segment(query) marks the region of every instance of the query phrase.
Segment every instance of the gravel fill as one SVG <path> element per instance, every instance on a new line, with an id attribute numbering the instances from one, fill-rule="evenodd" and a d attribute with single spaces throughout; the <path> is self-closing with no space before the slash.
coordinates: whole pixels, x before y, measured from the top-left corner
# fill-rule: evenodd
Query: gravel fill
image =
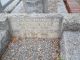
<path id="1" fill-rule="evenodd" d="M 3 54 L 2 60 L 58 60 L 59 58 L 58 59 L 59 55 L 59 43 L 60 39 L 49 39 L 35 38 L 27 38 L 23 39 L 19 38 L 14 44 L 14 42 L 10 43 L 10 44 L 7 50 L 4 55 Z"/>

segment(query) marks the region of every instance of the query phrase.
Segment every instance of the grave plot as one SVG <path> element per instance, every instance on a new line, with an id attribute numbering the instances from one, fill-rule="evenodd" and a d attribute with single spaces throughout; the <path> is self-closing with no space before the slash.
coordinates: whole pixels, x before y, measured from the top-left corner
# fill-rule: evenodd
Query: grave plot
<path id="1" fill-rule="evenodd" d="M 7 52 L 3 55 L 2 60 L 12 60 L 14 59 L 21 60 L 19 59 L 23 60 L 27 60 L 25 59 L 30 60 L 50 60 L 48 59 L 53 60 L 59 60 L 60 52 L 60 47 L 59 43 L 61 39 L 62 31 L 61 33 L 62 28 L 61 30 L 62 22 L 62 16 L 58 15 L 44 14 L 32 14 L 30 15 L 15 15 L 8 17 L 10 21 L 11 25 L 12 34 L 13 38 L 12 36 L 12 41 L 9 46 L 8 51 L 5 51 Z M 17 22 L 16 20 L 17 18 Z"/>

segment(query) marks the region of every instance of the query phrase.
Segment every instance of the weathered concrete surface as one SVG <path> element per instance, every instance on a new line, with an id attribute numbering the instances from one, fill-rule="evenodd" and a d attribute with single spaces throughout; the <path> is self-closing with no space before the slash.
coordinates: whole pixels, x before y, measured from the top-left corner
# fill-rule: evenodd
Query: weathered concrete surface
<path id="1" fill-rule="evenodd" d="M 68 14 L 64 16 L 64 21 L 63 22 L 65 32 L 66 31 L 70 31 L 68 30 L 75 31 L 80 31 L 80 14 L 73 13 L 75 14 Z"/>
<path id="2" fill-rule="evenodd" d="M 61 49 L 62 54 L 61 52 L 62 56 L 62 58 L 61 56 L 62 60 L 80 60 L 80 52 L 79 54 L 80 50 L 80 32 L 76 32 L 66 31 L 63 33 L 63 38 L 61 43 L 61 47 L 62 51 Z"/>

